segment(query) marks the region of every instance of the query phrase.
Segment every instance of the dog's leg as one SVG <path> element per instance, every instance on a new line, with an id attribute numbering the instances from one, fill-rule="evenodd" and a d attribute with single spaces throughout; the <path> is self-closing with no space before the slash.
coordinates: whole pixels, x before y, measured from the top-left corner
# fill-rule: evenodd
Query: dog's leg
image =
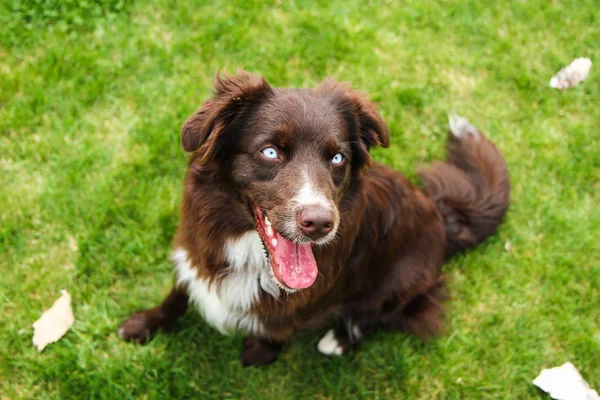
<path id="1" fill-rule="evenodd" d="M 185 288 L 175 286 L 161 304 L 153 308 L 137 312 L 133 314 L 124 322 L 120 325 L 119 334 L 124 340 L 130 341 L 134 341 L 138 343 L 143 343 L 149 339 L 158 329 L 168 329 L 180 316 L 184 314 L 188 307 L 188 295 Z"/>
<path id="2" fill-rule="evenodd" d="M 382 326 L 387 329 L 400 330 L 414 334 L 422 338 L 427 338 L 432 337 L 441 333 L 443 329 L 444 301 L 448 298 L 447 294 L 444 276 L 438 276 L 437 279 L 431 282 L 424 288 L 417 293 L 410 296 L 410 300 L 406 302 L 402 301 L 399 306 L 395 311 L 388 313 L 382 317 Z"/>
<path id="3" fill-rule="evenodd" d="M 404 331 L 425 338 L 438 334 L 442 330 L 443 302 L 447 297 L 445 287 L 445 282 L 443 276 L 439 276 L 427 286 L 416 293 L 410 293 L 408 302 L 402 295 L 392 296 L 384 302 L 379 309 L 374 309 L 369 312 L 362 312 L 351 317 L 345 316 L 339 318 L 334 329 L 329 330 L 321 339 L 318 344 L 318 350 L 325 355 L 343 355 L 358 344 L 363 337 L 376 331 Z M 405 291 L 404 295 L 409 296 Z"/>
<path id="4" fill-rule="evenodd" d="M 338 356 L 346 353 L 358 344 L 361 339 L 366 333 L 366 324 L 357 321 L 350 317 L 341 316 L 338 319 L 334 328 L 329 330 L 320 340 L 317 346 L 318 350 L 323 354 L 330 356 L 336 355 Z"/>
<path id="5" fill-rule="evenodd" d="M 277 360 L 279 354 L 284 342 L 272 341 L 265 339 L 253 337 L 244 339 L 241 362 L 244 367 L 254 365 L 267 365 Z"/>

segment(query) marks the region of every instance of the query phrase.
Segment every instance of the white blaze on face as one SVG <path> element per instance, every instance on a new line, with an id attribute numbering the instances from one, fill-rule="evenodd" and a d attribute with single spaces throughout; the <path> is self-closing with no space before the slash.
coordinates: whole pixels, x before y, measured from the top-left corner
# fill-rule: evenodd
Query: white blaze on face
<path id="1" fill-rule="evenodd" d="M 319 239 L 314 243 L 322 245 L 330 242 L 335 236 L 337 231 L 338 215 L 335 203 L 322 192 L 311 178 L 307 170 L 303 169 L 301 174 L 302 178 L 302 184 L 292 201 L 298 209 L 308 206 L 314 206 L 321 207 L 334 213 L 335 219 L 334 229 L 329 234 L 322 238 Z M 295 222 L 290 221 L 286 227 L 288 232 L 295 232 L 297 229 Z"/>
<path id="2" fill-rule="evenodd" d="M 307 171 L 303 170 L 303 184 L 297 194 L 292 200 L 300 206 L 317 205 L 325 208 L 329 210 L 333 208 L 332 202 L 320 191 L 312 181 Z"/>

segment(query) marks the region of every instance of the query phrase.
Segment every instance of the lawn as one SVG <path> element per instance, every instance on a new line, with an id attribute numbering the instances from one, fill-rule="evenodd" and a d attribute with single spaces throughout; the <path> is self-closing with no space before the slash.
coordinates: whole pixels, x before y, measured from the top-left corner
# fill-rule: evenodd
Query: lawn
<path id="1" fill-rule="evenodd" d="M 530 384 L 541 369 L 572 361 L 593 388 L 600 389 L 600 77 L 597 65 L 583 84 L 564 93 L 548 88 L 549 77 L 576 57 L 584 56 L 600 63 L 600 10 L 596 1 L 395 1 L 361 3 L 354 1 L 212 1 L 110 1 L 98 7 L 94 2 L 14 0 L 0 6 L 0 399 L 142 398 L 417 399 L 548 398 Z M 446 263 L 451 295 L 445 335 L 426 343 L 401 333 L 382 333 L 368 338 L 345 358 L 329 359 L 317 353 L 316 343 L 325 330 L 302 333 L 289 343 L 277 364 L 264 368 L 242 368 L 239 362 L 241 336 L 224 337 L 205 324 L 196 312 L 189 311 L 171 333 L 161 334 L 145 347 L 121 342 L 115 328 L 132 311 L 158 303 L 171 286 L 171 269 L 167 258 L 176 226 L 187 157 L 179 145 L 179 127 L 207 96 L 216 70 L 241 68 L 264 75 L 274 86 L 312 86 L 331 75 L 367 92 L 377 102 L 393 136 L 391 148 L 374 152 L 375 159 L 405 172 L 412 179 L 418 165 L 443 156 L 447 113 L 454 109 L 484 130 L 506 156 L 513 185 L 511 209 L 499 232 L 481 246 Z M 62 288 L 72 293 L 76 323 L 66 336 L 39 355 L 31 342 L 33 321 L 59 296 Z"/>

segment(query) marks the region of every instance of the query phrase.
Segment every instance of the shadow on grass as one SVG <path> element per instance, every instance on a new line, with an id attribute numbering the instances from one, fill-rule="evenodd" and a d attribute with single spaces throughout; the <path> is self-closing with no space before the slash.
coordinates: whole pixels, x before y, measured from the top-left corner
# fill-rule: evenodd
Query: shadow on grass
<path id="1" fill-rule="evenodd" d="M 172 371 L 159 375 L 165 384 L 170 386 L 169 393 L 185 396 L 199 396 L 203 398 L 221 398 L 225 397 L 246 398 L 344 398 L 360 396 L 371 397 L 381 392 L 382 387 L 395 392 L 401 391 L 408 374 L 405 359 L 410 348 L 416 341 L 401 333 L 381 333 L 368 338 L 355 350 L 343 357 L 328 358 L 317 352 L 316 343 L 326 330 L 300 332 L 286 345 L 277 362 L 265 367 L 241 367 L 240 358 L 243 336 L 225 336 L 208 326 L 194 309 L 179 320 L 171 331 L 159 334 L 152 345 L 159 346 L 165 350 L 160 353 L 169 361 Z M 173 378 L 174 370 L 190 385 L 185 388 L 177 384 Z M 428 352 L 426 345 L 420 349 Z M 365 376 L 374 378 L 365 381 Z"/>

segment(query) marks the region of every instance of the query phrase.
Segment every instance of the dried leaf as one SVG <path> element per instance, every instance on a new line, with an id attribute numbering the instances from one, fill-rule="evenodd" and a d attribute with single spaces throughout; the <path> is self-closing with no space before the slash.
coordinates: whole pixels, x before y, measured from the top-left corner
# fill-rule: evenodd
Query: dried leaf
<path id="1" fill-rule="evenodd" d="M 557 89 L 562 90 L 576 86 L 582 81 L 585 80 L 592 66 L 592 61 L 587 58 L 578 58 L 566 67 L 560 70 L 550 81 L 550 87 Z"/>
<path id="2" fill-rule="evenodd" d="M 552 398 L 563 400 L 600 400 L 597 392 L 591 389 L 579 373 L 575 366 L 571 362 L 567 362 L 559 367 L 548 369 L 544 369 L 540 374 L 532 383 L 541 389 L 545 392 L 549 393 Z"/>
<path id="3" fill-rule="evenodd" d="M 61 290 L 62 296 L 56 300 L 52 307 L 44 312 L 38 320 L 33 323 L 34 332 L 33 339 L 33 343 L 40 353 L 49 343 L 54 343 L 64 336 L 74 323 L 74 317 L 71 305 L 71 295 L 65 290 Z"/>

